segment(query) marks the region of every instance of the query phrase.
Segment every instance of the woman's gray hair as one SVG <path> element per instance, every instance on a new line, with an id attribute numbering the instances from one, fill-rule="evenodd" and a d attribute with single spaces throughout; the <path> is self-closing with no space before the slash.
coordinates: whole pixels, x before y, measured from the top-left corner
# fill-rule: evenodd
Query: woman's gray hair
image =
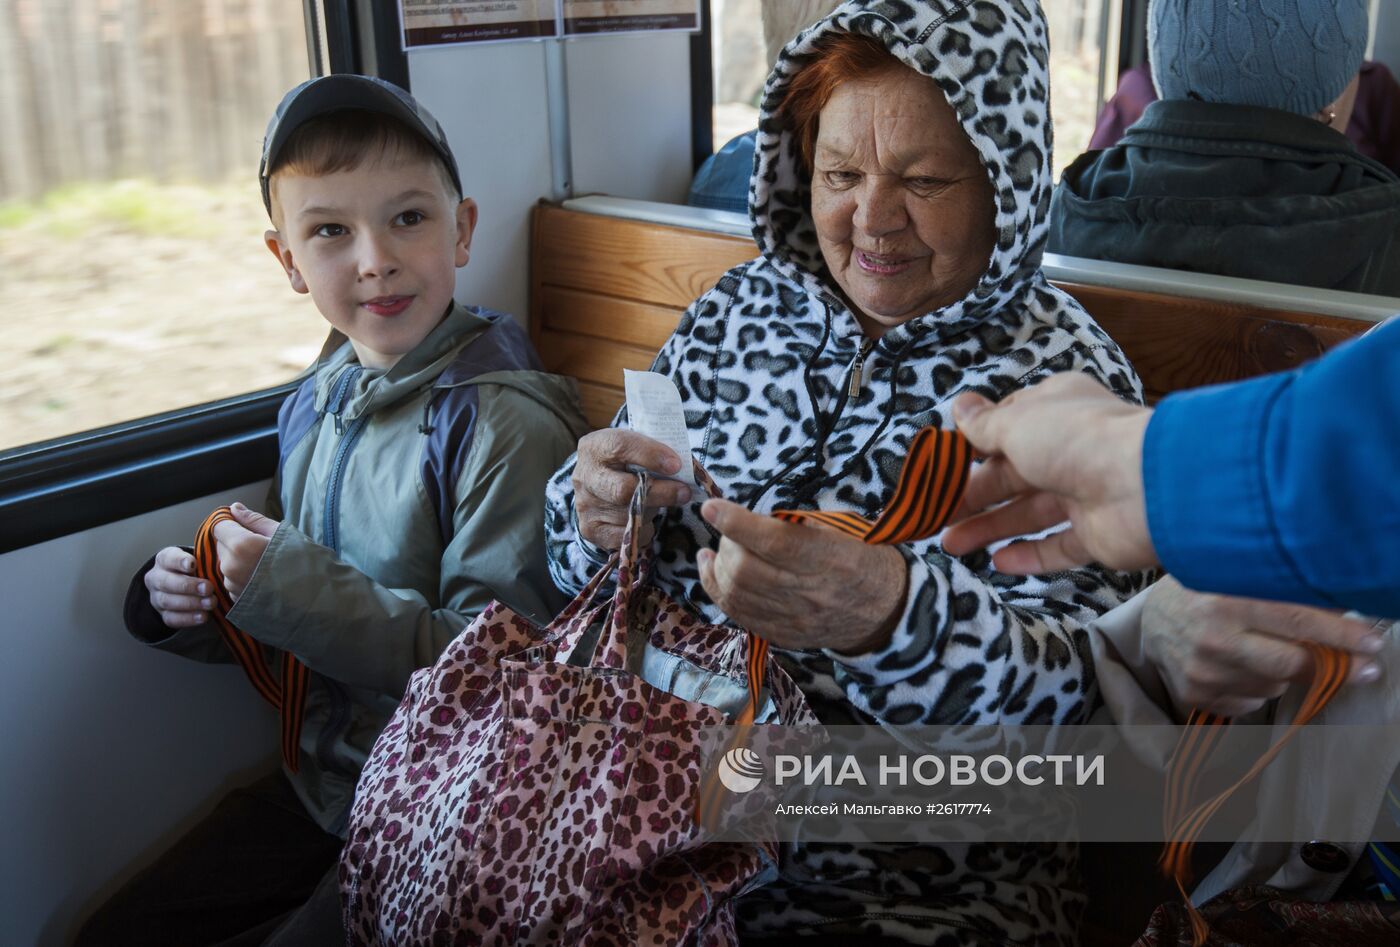
<path id="1" fill-rule="evenodd" d="M 797 33 L 828 14 L 841 4 L 842 0 L 759 0 L 767 58 L 767 64 L 770 69 L 775 62 L 780 52 Z"/>

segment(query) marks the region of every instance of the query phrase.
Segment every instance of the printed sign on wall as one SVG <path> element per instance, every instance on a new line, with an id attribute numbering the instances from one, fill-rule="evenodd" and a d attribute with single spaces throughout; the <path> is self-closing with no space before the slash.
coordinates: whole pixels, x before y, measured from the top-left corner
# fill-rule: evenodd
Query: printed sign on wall
<path id="1" fill-rule="evenodd" d="M 562 0 L 564 32 L 567 36 L 607 32 L 660 31 L 675 30 L 693 31 L 700 28 L 699 0 Z"/>
<path id="2" fill-rule="evenodd" d="M 558 35 L 558 17 L 557 0 L 400 0 L 401 23 L 404 49 L 479 42 L 549 38 Z"/>
<path id="3" fill-rule="evenodd" d="M 700 27 L 700 0 L 399 0 L 404 50 L 435 46 L 513 40 L 527 40 L 606 33 L 662 31 L 697 31 Z"/>

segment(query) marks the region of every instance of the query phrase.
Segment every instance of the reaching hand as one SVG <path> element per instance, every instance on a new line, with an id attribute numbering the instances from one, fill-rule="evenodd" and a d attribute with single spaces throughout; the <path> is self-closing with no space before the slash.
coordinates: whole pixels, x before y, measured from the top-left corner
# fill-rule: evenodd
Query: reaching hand
<path id="1" fill-rule="evenodd" d="M 241 596 L 269 542 L 281 523 L 247 508 L 238 502 L 230 506 L 234 521 L 225 520 L 216 524 L 213 531 L 220 567 L 224 577 L 224 585 L 235 602 Z"/>
<path id="2" fill-rule="evenodd" d="M 1366 658 L 1382 649 L 1382 638 L 1367 624 L 1320 609 L 1255 600 L 1196 593 L 1167 576 L 1148 592 L 1142 615 L 1143 646 L 1146 656 L 1156 667 L 1182 718 L 1193 707 L 1230 717 L 1244 716 L 1283 694 L 1291 682 L 1307 680 L 1312 671 L 1312 658 L 1297 642 L 1311 640 L 1355 653 L 1349 680 L 1365 682 L 1379 678 L 1379 667 Z"/>
<path id="3" fill-rule="evenodd" d="M 907 566 L 901 554 L 891 546 L 872 546 L 828 528 L 792 524 L 747 510 L 732 502 L 710 499 L 702 506 L 702 517 L 724 535 L 717 552 L 702 549 L 697 557 L 702 585 L 715 603 L 735 622 L 778 647 L 796 650 L 827 648 L 854 654 L 867 653 L 884 648 L 903 609 L 907 584 Z"/>
<path id="4" fill-rule="evenodd" d="M 996 569 L 1013 575 L 1061 571 L 1094 561 L 1122 570 L 1145 568 L 1157 562 L 1147 526 L 1141 471 L 1142 439 L 1152 411 L 1127 404 L 1083 373 L 1059 374 L 994 404 L 974 394 L 963 394 L 954 404 L 954 420 L 976 449 L 989 458 L 974 470 L 954 525 L 943 535 L 942 546 L 951 555 L 964 555 L 995 541 L 1035 533 L 1068 521 L 1071 527 L 1036 541 L 1012 543 L 994 555 Z"/>

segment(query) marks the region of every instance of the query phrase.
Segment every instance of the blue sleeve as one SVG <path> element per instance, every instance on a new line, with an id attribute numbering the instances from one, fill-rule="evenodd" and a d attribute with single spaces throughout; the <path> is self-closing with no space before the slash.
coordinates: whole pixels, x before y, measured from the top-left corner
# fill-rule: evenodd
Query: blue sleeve
<path id="1" fill-rule="evenodd" d="M 1355 609 L 1375 616 L 1400 617 L 1400 377 L 1400 323 L 1398 319 L 1295 372 L 1170 396 L 1159 405 L 1148 427 L 1143 446 L 1143 470 L 1149 529 L 1161 563 L 1187 586 L 1204 591 Z"/>

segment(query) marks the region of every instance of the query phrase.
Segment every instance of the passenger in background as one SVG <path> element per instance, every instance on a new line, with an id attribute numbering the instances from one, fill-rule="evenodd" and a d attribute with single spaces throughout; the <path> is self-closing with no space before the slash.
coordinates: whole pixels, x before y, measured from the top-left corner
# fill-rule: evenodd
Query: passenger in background
<path id="1" fill-rule="evenodd" d="M 1204 0 L 1153 0 L 1149 12 L 1149 47 L 1156 89 L 1162 94 L 1113 148 L 1083 155 L 1067 168 L 1054 194 L 1048 249 L 1073 256 L 1369 293 L 1400 295 L 1400 175 L 1361 153 L 1336 129 L 1348 127 L 1369 25 L 1365 0 L 1301 0 L 1297 3 L 1221 4 Z"/>
<path id="2" fill-rule="evenodd" d="M 522 331 L 510 317 L 454 302 L 456 269 L 467 264 L 477 215 L 440 125 L 406 92 L 378 79 L 336 74 L 306 82 L 285 96 L 266 134 L 260 180 L 273 227 L 264 237 L 296 292 L 308 293 L 334 331 L 314 370 L 284 403 L 277 423 L 280 459 L 265 515 L 235 504 L 232 519 L 213 527 L 219 563 L 233 605 L 226 619 L 256 642 L 243 657 L 278 678 L 277 651 L 293 654 L 310 672 L 300 730 L 284 731 L 284 769 L 231 793 L 208 816 L 102 907 L 79 934 L 78 945 L 299 945 L 343 942 L 335 868 L 359 772 L 415 669 L 429 665 L 470 620 L 494 598 L 543 623 L 563 604 L 550 582 L 542 544 L 544 484 L 585 429 L 572 381 L 543 373 Z M 144 644 L 202 661 L 229 662 L 233 657 L 210 615 L 216 591 L 197 575 L 190 551 L 166 546 L 137 573 L 126 598 L 126 626 Z"/>
<path id="3" fill-rule="evenodd" d="M 1127 129 L 1139 120 L 1148 106 L 1159 99 L 1151 74 L 1150 63 L 1143 63 L 1121 74 L 1116 92 L 1104 105 L 1099 115 L 1087 151 L 1100 151 L 1116 145 Z"/>
<path id="4" fill-rule="evenodd" d="M 694 177 L 687 198 L 687 205 L 748 214 L 748 194 L 753 162 L 757 129 L 733 138 L 704 162 Z M 761 0 L 761 13 L 768 68 L 772 67 L 783 48 L 796 34 L 833 10 L 841 0 Z"/>
<path id="5" fill-rule="evenodd" d="M 1386 66 L 1380 62 L 1363 61 L 1358 75 L 1354 104 L 1349 117 L 1339 108 L 1333 127 L 1344 133 L 1361 154 L 1375 159 L 1400 174 L 1400 85 Z M 1144 63 L 1122 74 L 1116 94 L 1104 105 L 1088 147 L 1090 151 L 1104 150 L 1118 143 L 1127 129 L 1139 120 L 1148 106 L 1159 98 L 1153 81 L 1149 64 Z"/>

